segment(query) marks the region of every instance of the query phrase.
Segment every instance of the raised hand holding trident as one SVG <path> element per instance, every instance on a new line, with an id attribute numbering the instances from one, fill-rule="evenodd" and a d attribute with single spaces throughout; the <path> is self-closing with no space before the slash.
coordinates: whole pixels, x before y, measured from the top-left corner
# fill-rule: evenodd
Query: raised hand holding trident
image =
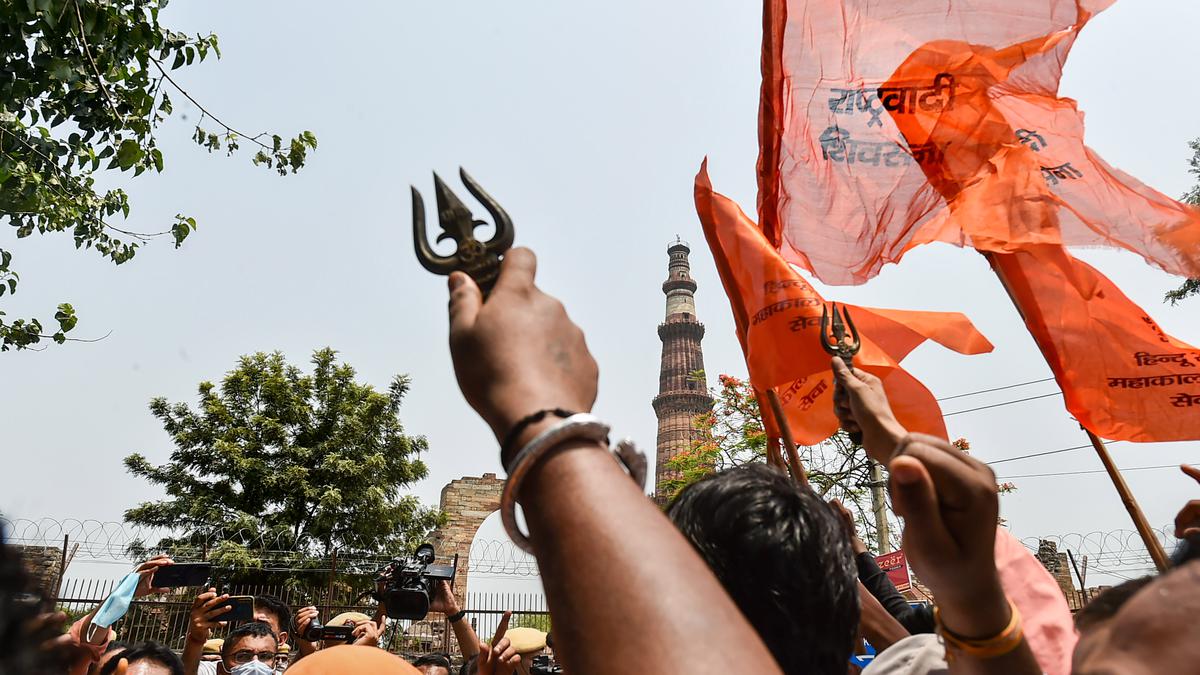
<path id="1" fill-rule="evenodd" d="M 487 223 L 474 219 L 473 214 L 435 172 L 434 178 L 439 224 L 443 232 L 437 236 L 436 243 L 450 238 L 457 244 L 455 252 L 449 255 L 440 255 L 433 250 L 427 238 L 423 197 L 416 188 L 412 187 L 414 247 L 418 259 L 424 268 L 436 274 L 448 275 L 455 271 L 462 271 L 472 277 L 486 297 L 498 277 L 501 257 L 512 247 L 515 235 L 512 222 L 505 210 L 472 179 L 461 167 L 460 176 L 467 189 L 492 215 L 496 230 L 489 241 L 483 243 L 474 237 L 474 229 Z"/>
<path id="2" fill-rule="evenodd" d="M 837 305 L 833 302 L 833 314 L 831 323 L 828 307 L 823 306 L 820 328 L 821 345 L 827 353 L 841 358 L 848 368 L 853 368 L 853 358 L 861 348 L 861 338 L 847 308 L 843 306 L 839 312 Z M 852 430 L 848 429 L 848 433 L 852 442 L 859 446 L 862 442 L 862 431 L 856 429 Z"/>

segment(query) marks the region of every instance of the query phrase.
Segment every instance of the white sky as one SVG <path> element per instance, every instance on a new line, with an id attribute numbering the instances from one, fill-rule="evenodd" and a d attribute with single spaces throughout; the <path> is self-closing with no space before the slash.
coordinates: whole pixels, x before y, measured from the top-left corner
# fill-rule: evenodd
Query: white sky
<path id="1" fill-rule="evenodd" d="M 447 480 L 498 470 L 495 441 L 457 392 L 446 347 L 444 279 L 425 273 L 412 256 L 408 184 L 415 183 L 432 203 L 431 168 L 450 178 L 461 163 L 506 207 L 516 222 L 518 242 L 540 253 L 539 283 L 564 301 L 602 366 L 598 413 L 651 450 L 657 425 L 649 401 L 656 394 L 667 242 L 677 233 L 697 245 L 692 256 L 708 374 L 746 372 L 725 299 L 694 214 L 691 179 L 707 154 L 715 187 L 753 211 L 760 21 L 757 3 L 663 1 L 358 3 L 173 2 L 163 18 L 173 29 L 219 33 L 224 59 L 177 71 L 177 77 L 205 106 L 244 131 L 313 129 L 321 146 L 299 175 L 282 179 L 242 158 L 211 157 L 188 140 L 198 111 L 175 95 L 176 109 L 186 115 L 160 130 L 168 171 L 126 183 L 134 207 L 127 227 L 162 231 L 178 211 L 197 217 L 200 229 L 179 252 L 157 242 L 120 269 L 74 249 L 68 236 L 4 240 L 23 279 L 19 294 L 2 306 L 11 316 L 50 315 L 56 302 L 72 301 L 81 318 L 75 337 L 111 336 L 103 341 L 0 356 L 1 510 L 9 517 L 119 520 L 124 509 L 160 493 L 124 472 L 120 459 L 135 451 L 164 462 L 172 446 L 146 406 L 154 395 L 193 403 L 200 380 L 218 381 L 243 353 L 278 349 L 303 364 L 314 348 L 331 345 L 367 380 L 382 388 L 397 371 L 412 374 L 415 388 L 402 414 L 409 432 L 428 436 L 430 476 L 413 490 L 433 506 Z M 1124 0 L 1090 24 L 1067 65 L 1063 90 L 1088 112 L 1088 143 L 1110 162 L 1172 196 L 1189 188 L 1187 140 L 1200 135 L 1190 69 L 1200 61 L 1200 5 L 1172 0 Z M 922 348 L 904 363 L 940 397 L 1048 377 L 1049 371 L 980 256 L 938 245 L 917 251 L 864 287 L 830 290 L 826 297 L 878 306 L 965 311 L 998 347 L 992 355 L 963 358 L 934 346 Z M 1002 498 L 1003 513 L 1018 537 L 1127 529 L 1132 525 L 1103 474 L 1017 479 L 1018 493 Z M 1079 445 L 1087 441 L 1054 397 L 948 418 L 951 435 L 968 437 L 978 458 L 989 460 Z M 1180 339 L 1200 344 L 1200 299 L 1173 309 L 1161 303 L 1162 293 L 1179 283 L 1128 254 L 1089 251 L 1085 256 Z M 1163 526 L 1197 489 L 1175 469 L 1128 473 L 1127 479 L 1153 524 Z M 1200 461 L 1200 446 L 1192 443 L 1166 446 L 1113 445 L 1110 452 L 1122 468 Z M 1082 451 L 999 465 L 999 476 L 1100 469 L 1094 454 Z M 1053 391 L 1053 382 L 946 403 L 947 412 Z M 479 536 L 497 539 L 502 531 L 491 521 Z"/>

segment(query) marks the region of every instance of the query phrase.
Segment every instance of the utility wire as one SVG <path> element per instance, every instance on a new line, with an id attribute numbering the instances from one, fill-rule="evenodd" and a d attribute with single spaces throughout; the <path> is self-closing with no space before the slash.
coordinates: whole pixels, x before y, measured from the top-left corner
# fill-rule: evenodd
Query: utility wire
<path id="1" fill-rule="evenodd" d="M 935 399 L 940 402 L 978 395 L 979 394 L 988 393 L 1016 388 L 1033 384 L 1052 381 L 1056 378 L 1051 377 L 1041 379 L 981 390 L 964 393 L 946 397 L 939 398 Z"/>
<path id="2" fill-rule="evenodd" d="M 1054 450 L 1035 453 L 985 462 L 986 464 L 991 465 L 1008 462 L 1063 453 L 1085 449 L 1091 449 L 1093 446 L 1089 444 Z M 1103 441 L 1105 445 L 1121 442 L 1122 441 Z"/>
<path id="3" fill-rule="evenodd" d="M 1053 393 L 1013 400 L 969 409 L 961 410 L 943 414 L 943 417 L 947 417 L 999 407 L 1010 405 L 1023 402 L 1047 398 L 1055 396 L 1060 396 L 1062 392 L 1053 392 Z"/>
<path id="4" fill-rule="evenodd" d="M 1052 477 L 1091 474 L 1106 473 L 1106 470 L 1085 470 L 1079 471 L 1018 475 L 997 477 L 997 480 L 1004 480 L 1039 477 Z M 1118 469 L 1122 473 L 1133 471 L 1150 470 L 1173 468 L 1178 468 L 1179 464 L 1162 465 L 1126 468 Z"/>

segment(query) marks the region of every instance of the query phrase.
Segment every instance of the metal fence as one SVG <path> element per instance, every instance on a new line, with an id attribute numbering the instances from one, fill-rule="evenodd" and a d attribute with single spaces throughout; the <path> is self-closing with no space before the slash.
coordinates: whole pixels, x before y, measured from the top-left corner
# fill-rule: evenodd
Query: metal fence
<path id="1" fill-rule="evenodd" d="M 124 617 L 113 627 L 122 641 L 153 640 L 178 651 L 183 649 L 193 600 L 203 589 L 175 589 L 167 594 L 135 600 Z M 514 611 L 509 626 L 530 626 L 547 632 L 550 623 L 544 597 L 539 594 L 513 594 L 476 593 L 467 595 L 465 603 L 466 619 L 484 641 L 490 640 L 504 612 Z M 362 601 L 358 584 L 339 585 L 331 591 L 327 588 L 290 588 L 279 586 L 230 584 L 228 591 L 231 595 L 272 596 L 284 601 L 295 611 L 308 604 L 306 598 L 321 598 L 316 604 L 322 620 L 328 620 L 340 613 L 354 611 L 373 616 L 377 608 L 373 600 Z M 424 619 L 417 621 L 387 619 L 380 647 L 409 659 L 431 652 L 444 652 L 459 658 L 461 650 L 445 617 L 437 613 L 432 613 Z M 119 579 L 68 579 L 53 602 L 73 618 L 82 616 L 98 606 L 119 583 Z M 212 637 L 221 638 L 228 633 L 229 627 L 214 632 Z M 361 587 L 366 588 L 374 581 L 371 577 L 363 577 Z"/>

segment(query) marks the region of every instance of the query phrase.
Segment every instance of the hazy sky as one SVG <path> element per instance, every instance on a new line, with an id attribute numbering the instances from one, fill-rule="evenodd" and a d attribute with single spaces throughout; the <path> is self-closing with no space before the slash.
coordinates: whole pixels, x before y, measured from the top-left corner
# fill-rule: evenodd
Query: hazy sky
<path id="1" fill-rule="evenodd" d="M 2 305 L 10 316 L 51 314 L 56 302 L 72 301 L 81 318 L 75 337 L 111 336 L 100 342 L 0 355 L 1 510 L 10 516 L 119 520 L 124 509 L 159 492 L 125 473 L 120 459 L 136 450 L 161 463 L 172 447 L 146 405 L 154 395 L 194 403 L 197 382 L 220 379 L 242 353 L 278 349 L 302 365 L 316 347 L 333 346 L 368 381 L 383 388 L 394 373 L 410 373 L 415 384 L 402 416 L 409 432 L 428 436 L 430 477 L 413 488 L 431 506 L 451 478 L 497 471 L 496 443 L 455 387 L 446 342 L 444 278 L 427 274 L 413 259 L 408 184 L 416 183 L 432 201 L 431 168 L 450 178 L 462 164 L 508 209 L 517 227 L 517 241 L 540 253 L 539 284 L 566 304 L 602 366 L 598 413 L 651 451 L 657 426 L 649 401 L 656 394 L 667 243 L 677 233 L 697 245 L 692 257 L 708 374 L 745 372 L 731 317 L 693 210 L 692 178 L 706 154 L 715 187 L 752 210 L 754 204 L 760 17 L 756 2 L 596 1 L 319 3 L 176 0 L 162 16 L 173 29 L 219 33 L 224 59 L 177 71 L 178 80 L 221 118 L 249 132 L 314 130 L 321 144 L 299 175 L 285 178 L 249 165 L 248 157 L 210 156 L 188 140 L 199 111 L 173 94 L 179 115 L 159 132 L 168 170 L 129 182 L 132 230 L 161 231 L 179 211 L 196 217 L 200 228 L 180 251 L 156 242 L 120 269 L 74 248 L 68 236 L 3 239 L 23 280 L 19 294 Z M 1088 141 L 1105 159 L 1172 196 L 1189 188 L 1187 140 L 1200 135 L 1191 69 L 1200 61 L 1200 5 L 1174 0 L 1123 0 L 1089 25 L 1068 63 L 1063 88 L 1088 114 Z M 998 347 L 990 356 L 963 357 L 927 344 L 905 362 L 939 397 L 1045 378 L 1049 371 L 996 280 L 978 254 L 939 245 L 916 251 L 865 286 L 827 291 L 827 297 L 883 307 L 965 311 Z M 1132 528 L 1104 474 L 1015 478 L 1019 491 L 1002 499 L 1002 511 L 1018 537 Z M 951 435 L 968 437 L 976 455 L 986 461 L 1086 443 L 1056 397 L 948 417 Z M 1097 265 L 1176 337 L 1200 344 L 1200 299 L 1171 309 L 1161 295 L 1178 282 L 1128 254 L 1089 252 L 1081 256 Z M 1131 471 L 1126 477 L 1153 525 L 1166 525 L 1197 488 L 1176 470 Z M 1116 444 L 1110 450 L 1122 468 L 1200 461 L 1200 447 Z M 997 465 L 1000 477 L 1101 469 L 1093 453 L 1081 451 Z M 949 412 L 1055 391 L 1053 382 L 944 403 Z M 481 537 L 497 538 L 501 530 L 489 521 Z"/>

